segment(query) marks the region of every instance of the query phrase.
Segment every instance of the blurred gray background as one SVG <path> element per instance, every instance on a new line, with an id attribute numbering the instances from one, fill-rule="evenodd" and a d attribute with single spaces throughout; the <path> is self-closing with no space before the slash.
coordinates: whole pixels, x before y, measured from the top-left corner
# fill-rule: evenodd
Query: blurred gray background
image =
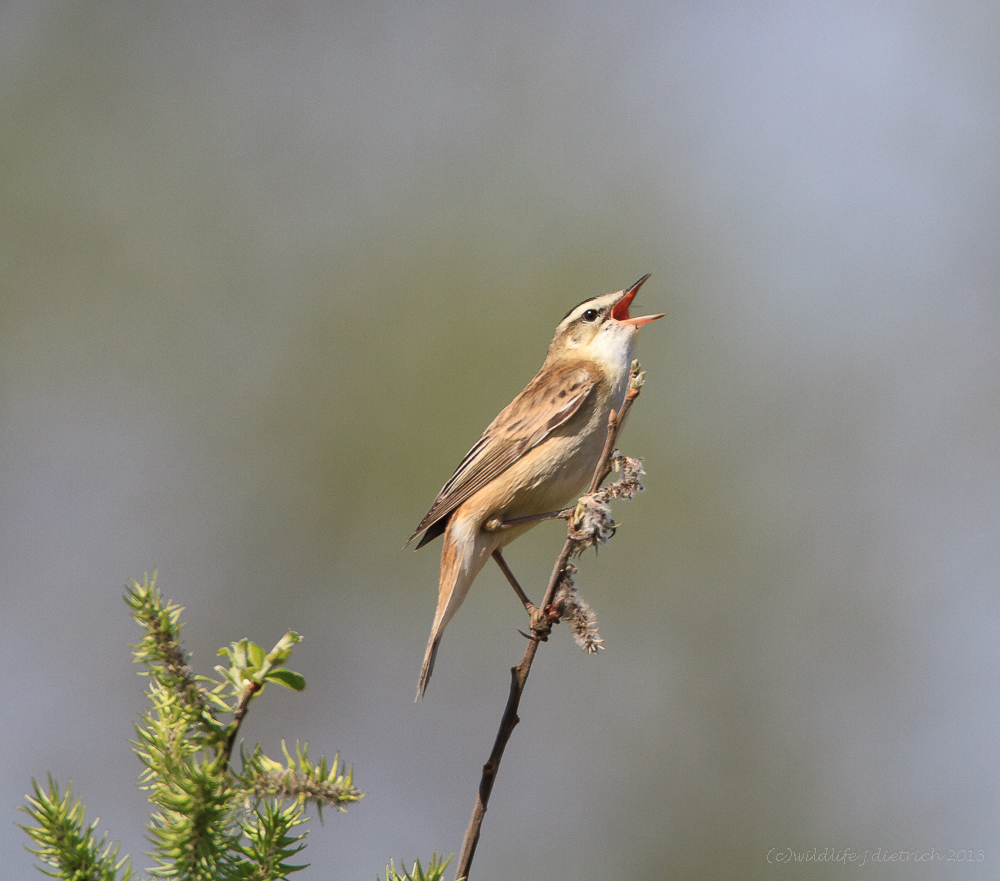
<path id="1" fill-rule="evenodd" d="M 537 370 L 556 323 L 571 305 L 653 273 L 636 306 L 669 315 L 643 331 L 638 353 L 649 378 L 621 446 L 646 460 L 646 493 L 616 509 L 623 526 L 610 547 L 583 560 L 577 586 L 598 612 L 608 651 L 588 658 L 561 631 L 540 651 L 484 825 L 475 878 L 995 878 L 1000 870 L 1000 767 L 998 739 L 1000 504 L 1000 5 L 975 2 L 822 3 L 76 3 L 9 0 L 0 7 L 0 626 L 1 856 L 5 877 L 34 877 L 16 809 L 34 776 L 68 783 L 142 869 L 147 808 L 128 741 L 145 698 L 127 647 L 139 634 L 120 598 L 125 581 L 157 566 L 163 593 L 186 607 L 186 643 L 197 669 L 210 672 L 217 648 L 245 635 L 270 647 L 288 627 L 306 635 L 291 663 L 309 682 L 302 696 L 272 687 L 253 708 L 242 733 L 277 754 L 282 737 L 353 762 L 364 802 L 312 829 L 303 878 L 373 879 L 387 862 L 458 850 L 522 643 L 523 613 L 496 568 L 487 569 L 448 631 L 426 701 L 412 701 L 436 596 L 439 544 L 416 555 L 400 548 L 472 441 Z M 767 854 L 789 849 L 983 854 L 973 863 L 777 865 Z M 551 523 L 521 540 L 506 556 L 536 595 L 562 540 Z"/>

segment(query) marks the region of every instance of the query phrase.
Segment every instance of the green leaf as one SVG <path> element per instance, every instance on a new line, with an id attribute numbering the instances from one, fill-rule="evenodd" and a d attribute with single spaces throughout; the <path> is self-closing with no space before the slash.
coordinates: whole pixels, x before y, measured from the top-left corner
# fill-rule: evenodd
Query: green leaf
<path id="1" fill-rule="evenodd" d="M 248 652 L 249 640 L 245 638 L 233 643 L 233 661 L 235 666 L 241 670 L 246 668 L 248 664 Z"/>
<path id="2" fill-rule="evenodd" d="M 267 655 L 267 660 L 273 665 L 280 665 L 285 663 L 290 656 L 292 647 L 302 641 L 302 636 L 294 631 L 288 631 Z"/>
<path id="3" fill-rule="evenodd" d="M 265 660 L 265 653 L 262 647 L 255 643 L 247 641 L 247 651 L 250 665 L 256 668 L 260 668 L 263 664 Z"/>
<path id="4" fill-rule="evenodd" d="M 295 691 L 301 691 L 305 689 L 306 685 L 304 677 L 298 673 L 284 668 L 280 668 L 269 672 L 265 677 L 266 681 L 275 681 Z"/>

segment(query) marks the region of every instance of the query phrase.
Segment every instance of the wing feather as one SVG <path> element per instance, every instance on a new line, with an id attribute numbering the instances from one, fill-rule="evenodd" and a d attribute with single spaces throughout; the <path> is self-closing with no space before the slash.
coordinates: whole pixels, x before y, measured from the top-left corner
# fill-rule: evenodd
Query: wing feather
<path id="1" fill-rule="evenodd" d="M 417 547 L 444 531 L 434 527 L 473 495 L 505 471 L 574 415 L 591 393 L 597 382 L 592 371 L 581 363 L 543 368 L 515 400 L 499 414 L 465 456 L 453 475 L 442 488 L 430 509 L 407 543 L 427 529 L 428 533 Z"/>

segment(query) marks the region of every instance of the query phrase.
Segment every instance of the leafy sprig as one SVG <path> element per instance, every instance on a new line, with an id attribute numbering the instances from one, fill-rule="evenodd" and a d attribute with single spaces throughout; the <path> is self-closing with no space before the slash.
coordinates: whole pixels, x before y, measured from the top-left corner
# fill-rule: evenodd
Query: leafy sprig
<path id="1" fill-rule="evenodd" d="M 143 766 L 139 781 L 154 809 L 146 826 L 155 866 L 148 870 L 151 877 L 217 881 L 277 881 L 306 867 L 294 860 L 304 847 L 308 807 L 314 803 L 321 818 L 324 805 L 342 812 L 365 796 L 354 784 L 353 767 L 343 765 L 339 757 L 310 759 L 307 744 L 296 744 L 293 756 L 282 741 L 283 763 L 266 756 L 259 745 L 249 752 L 240 746 L 238 768 L 233 768 L 232 755 L 239 729 L 252 701 L 271 681 L 299 692 L 307 685 L 302 675 L 285 666 L 302 636 L 289 630 L 269 652 L 249 639 L 241 639 L 218 652 L 227 662 L 216 667 L 217 679 L 194 673 L 180 643 L 182 606 L 163 600 L 154 574 L 127 584 L 124 598 L 144 635 L 133 648 L 133 659 L 145 667 L 150 705 L 137 724 L 133 747 Z M 83 804 L 49 777 L 47 791 L 36 781 L 23 809 L 36 825 L 23 825 L 34 846 L 30 848 L 50 876 L 75 881 L 129 881 L 134 877 L 128 857 L 118 859 L 118 846 L 96 835 L 96 822 L 86 827 Z M 447 864 L 434 856 L 425 874 L 417 861 L 413 875 L 392 873 L 392 879 L 438 880 Z"/>

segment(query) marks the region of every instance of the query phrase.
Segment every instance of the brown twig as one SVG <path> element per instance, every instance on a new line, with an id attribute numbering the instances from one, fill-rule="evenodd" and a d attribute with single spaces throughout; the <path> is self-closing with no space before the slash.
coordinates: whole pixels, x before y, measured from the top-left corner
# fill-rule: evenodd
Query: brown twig
<path id="1" fill-rule="evenodd" d="M 244 685 L 240 700 L 234 712 L 234 718 L 229 731 L 223 753 L 225 760 L 225 765 L 228 767 L 235 742 L 240 726 L 247 713 L 249 705 L 252 699 L 262 688 L 261 684 L 248 680 Z"/>
<path id="2" fill-rule="evenodd" d="M 482 824 L 503 753 L 514 729 L 520 720 L 517 713 L 521 697 L 538 646 L 550 629 L 548 612 L 570 557 L 579 541 L 569 534 L 557 558 L 540 607 L 541 615 L 537 618 L 533 616 L 531 633 L 525 652 L 519 664 L 511 669 L 510 691 L 494 744 L 487 762 L 484 766 L 470 823 L 466 831 L 456 871 L 456 881 L 467 879 L 479 839 Z M 633 361 L 628 389 L 620 413 L 610 413 L 606 442 L 588 491 L 594 493 L 612 470 L 612 454 L 631 406 L 639 395 L 643 380 L 638 363 Z"/>

